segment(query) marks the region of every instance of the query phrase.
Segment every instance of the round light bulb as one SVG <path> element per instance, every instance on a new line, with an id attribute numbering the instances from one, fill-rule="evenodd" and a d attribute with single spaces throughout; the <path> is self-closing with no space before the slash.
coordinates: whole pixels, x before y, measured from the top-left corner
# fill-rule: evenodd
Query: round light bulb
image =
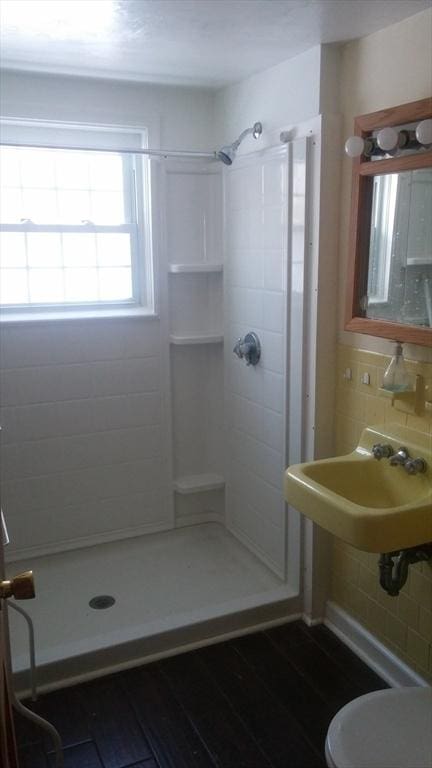
<path id="1" fill-rule="evenodd" d="M 384 151 L 388 152 L 395 149 L 398 145 L 399 135 L 398 131 L 391 127 L 387 127 L 380 130 L 377 135 L 377 143 L 380 149 Z"/>
<path id="2" fill-rule="evenodd" d="M 421 144 L 427 146 L 432 144 L 432 119 L 429 118 L 422 121 L 418 124 L 415 133 L 417 141 Z"/>
<path id="3" fill-rule="evenodd" d="M 345 143 L 345 151 L 348 156 L 352 158 L 356 158 L 361 156 L 364 150 L 365 144 L 364 140 L 358 136 L 350 136 Z"/>

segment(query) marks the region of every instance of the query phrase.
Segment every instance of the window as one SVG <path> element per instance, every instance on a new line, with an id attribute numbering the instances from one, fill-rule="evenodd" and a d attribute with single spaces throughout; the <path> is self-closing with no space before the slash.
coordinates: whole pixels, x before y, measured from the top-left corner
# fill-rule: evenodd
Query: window
<path id="1" fill-rule="evenodd" d="M 137 181 L 142 182 L 141 170 L 133 153 L 12 146 L 1 146 L 0 151 L 1 198 L 0 203 L 0 302 L 4 311 L 32 309 L 110 309 L 146 303 L 143 282 L 144 233 L 142 224 L 144 211 L 139 216 L 139 207 L 144 205 L 143 195 L 138 195 Z"/>

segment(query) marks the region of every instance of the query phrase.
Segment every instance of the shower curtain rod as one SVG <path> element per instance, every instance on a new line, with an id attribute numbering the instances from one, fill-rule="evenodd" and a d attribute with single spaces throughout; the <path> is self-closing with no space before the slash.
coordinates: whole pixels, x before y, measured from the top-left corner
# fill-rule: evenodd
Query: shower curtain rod
<path id="1" fill-rule="evenodd" d="M 62 145 L 39 143 L 28 143 L 8 141 L 0 141 L 0 146 L 9 146 L 27 148 L 54 149 L 58 149 L 70 151 L 89 151 L 96 152 L 121 153 L 167 157 L 182 157 L 216 159 L 216 152 L 198 152 L 183 150 L 161 150 L 142 148 L 127 148 L 123 147 L 113 148 L 109 148 L 93 146 L 92 147 L 71 145 Z"/>

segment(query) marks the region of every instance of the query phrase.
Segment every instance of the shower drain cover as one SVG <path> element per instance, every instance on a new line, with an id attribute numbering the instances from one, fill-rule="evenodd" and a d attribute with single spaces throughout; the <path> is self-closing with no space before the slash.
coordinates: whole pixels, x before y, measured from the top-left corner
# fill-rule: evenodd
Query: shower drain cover
<path id="1" fill-rule="evenodd" d="M 105 609 L 112 607 L 115 603 L 115 598 L 111 596 L 107 595 L 100 595 L 92 598 L 89 602 L 89 606 L 94 609 L 98 610 Z"/>

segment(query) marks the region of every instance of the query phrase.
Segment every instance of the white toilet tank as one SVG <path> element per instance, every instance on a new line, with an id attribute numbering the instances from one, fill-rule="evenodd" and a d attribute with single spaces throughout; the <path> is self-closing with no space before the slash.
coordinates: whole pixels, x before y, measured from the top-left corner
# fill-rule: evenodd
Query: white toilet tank
<path id="1" fill-rule="evenodd" d="M 409 687 L 407 688 L 396 688 L 373 692 L 355 699 L 340 710 L 330 724 L 326 741 L 326 757 L 328 768 L 432 768 L 432 687 Z"/>

